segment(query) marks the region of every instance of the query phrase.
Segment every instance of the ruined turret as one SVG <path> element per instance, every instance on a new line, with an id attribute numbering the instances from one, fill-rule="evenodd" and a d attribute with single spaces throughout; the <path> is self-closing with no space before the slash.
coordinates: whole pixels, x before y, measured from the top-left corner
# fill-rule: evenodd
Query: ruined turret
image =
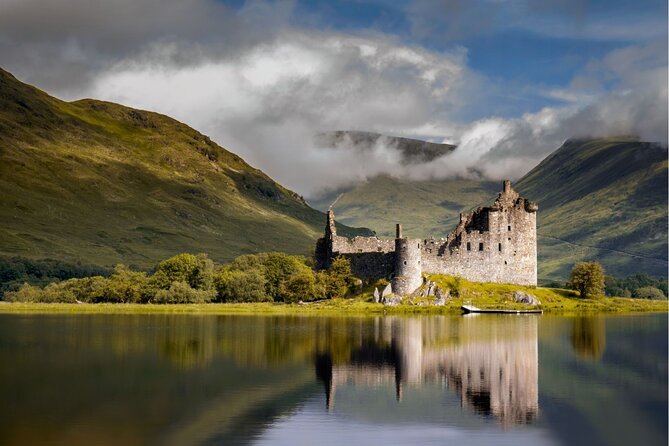
<path id="1" fill-rule="evenodd" d="M 419 239 L 410 239 L 402 237 L 402 229 L 400 224 L 396 224 L 395 254 L 395 267 L 394 276 L 392 280 L 392 289 L 395 294 L 410 294 L 422 285 L 421 264 L 421 244 Z"/>
<path id="2" fill-rule="evenodd" d="M 331 207 L 327 210 L 326 219 L 325 233 L 323 238 L 318 239 L 315 252 L 316 267 L 319 269 L 325 269 L 329 268 L 333 255 L 333 243 L 336 237 L 337 237 L 334 213 Z"/>
<path id="3" fill-rule="evenodd" d="M 327 220 L 326 227 L 325 236 L 331 240 L 333 239 L 333 237 L 337 235 L 336 231 L 336 227 L 334 213 L 332 209 L 333 208 L 329 208 L 327 212 Z"/>

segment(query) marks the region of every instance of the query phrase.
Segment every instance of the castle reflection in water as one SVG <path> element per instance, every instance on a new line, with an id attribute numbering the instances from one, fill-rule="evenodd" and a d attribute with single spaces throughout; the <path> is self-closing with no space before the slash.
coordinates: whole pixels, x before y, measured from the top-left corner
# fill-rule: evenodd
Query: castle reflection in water
<path id="1" fill-rule="evenodd" d="M 445 388 L 458 394 L 463 407 L 484 415 L 493 415 L 504 425 L 529 423 L 536 419 L 538 412 L 538 355 L 537 320 L 535 316 L 488 316 L 472 315 L 455 321 L 451 318 L 411 319 L 385 317 L 375 319 L 373 336 L 360 340 L 345 363 L 337 363 L 329 352 L 319 353 L 316 358 L 316 374 L 325 387 L 327 409 L 334 409 L 338 386 L 347 385 L 378 387 L 394 384 L 397 400 L 401 402 L 403 394 L 428 382 L 441 384 Z"/>

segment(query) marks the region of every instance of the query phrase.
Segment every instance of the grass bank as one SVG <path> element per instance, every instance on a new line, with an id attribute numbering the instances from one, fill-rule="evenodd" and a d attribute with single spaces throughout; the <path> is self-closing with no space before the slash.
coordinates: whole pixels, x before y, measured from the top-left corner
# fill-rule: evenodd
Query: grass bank
<path id="1" fill-rule="evenodd" d="M 431 276 L 441 289 L 452 289 L 459 288 L 459 296 L 451 298 L 446 305 L 440 307 L 417 304 L 421 300 L 417 298 L 413 304 L 407 304 L 391 307 L 373 303 L 371 291 L 367 290 L 362 294 L 352 299 L 336 299 L 305 304 L 261 303 L 170 304 L 70 304 L 4 303 L 0 304 L 0 313 L 88 313 L 111 314 L 179 314 L 302 315 L 308 316 L 321 315 L 363 315 L 460 314 L 462 304 L 466 302 L 481 308 L 524 309 L 528 306 L 513 302 L 513 292 L 522 291 L 536 296 L 542 303 L 540 307 L 545 313 L 563 315 L 608 313 L 663 312 L 669 311 L 669 301 L 603 297 L 595 299 L 580 299 L 576 292 L 570 290 L 500 284 L 486 284 L 461 281 L 457 287 L 453 278 L 444 276 Z"/>

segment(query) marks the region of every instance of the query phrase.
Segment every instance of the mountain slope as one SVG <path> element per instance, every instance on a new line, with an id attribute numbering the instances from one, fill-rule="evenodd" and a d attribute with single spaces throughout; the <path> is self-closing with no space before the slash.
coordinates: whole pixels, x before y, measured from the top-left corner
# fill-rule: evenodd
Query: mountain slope
<path id="1" fill-rule="evenodd" d="M 0 254 L 41 258 L 48 257 L 91 264 L 106 265 L 122 262 L 145 267 L 179 251 L 206 252 L 219 261 L 230 259 L 242 253 L 272 250 L 280 250 L 292 253 L 307 253 L 321 233 L 325 218 L 323 214 L 311 208 L 298 196 L 198 132 L 167 116 L 94 100 L 64 102 L 18 80 L 0 68 Z M 341 228 L 351 235 L 360 231 Z"/>
<path id="2" fill-rule="evenodd" d="M 667 149 L 655 144 L 628 138 L 569 140 L 519 181 L 515 186 L 521 193 L 540 203 L 538 216 L 539 264 L 544 277 L 564 279 L 575 260 L 594 259 L 602 262 L 609 274 L 621 276 L 636 272 L 644 272 L 656 276 L 667 276 Z"/>
<path id="3" fill-rule="evenodd" d="M 336 200 L 334 208 L 336 220 L 345 224 L 363 225 L 377 231 L 378 236 L 395 237 L 395 223 L 402 223 L 404 233 L 411 237 L 445 237 L 455 227 L 459 220 L 459 213 L 469 211 L 473 206 L 486 204 L 494 199 L 501 186 L 499 182 L 487 182 L 459 179 L 447 180 L 414 181 L 397 179 L 387 176 L 379 176 L 344 191 L 338 191 L 323 196 L 316 200 L 310 200 L 310 204 L 318 209 L 325 210 Z"/>
<path id="4" fill-rule="evenodd" d="M 339 148 L 348 148 L 353 147 L 358 150 L 365 151 L 373 151 L 378 144 L 393 148 L 401 153 L 401 164 L 416 164 L 428 162 L 447 154 L 454 150 L 456 146 L 450 144 L 436 143 L 414 139 L 387 135 L 371 132 L 348 130 L 339 130 L 341 131 L 324 132 L 319 134 L 316 141 L 321 145 L 328 147 Z"/>

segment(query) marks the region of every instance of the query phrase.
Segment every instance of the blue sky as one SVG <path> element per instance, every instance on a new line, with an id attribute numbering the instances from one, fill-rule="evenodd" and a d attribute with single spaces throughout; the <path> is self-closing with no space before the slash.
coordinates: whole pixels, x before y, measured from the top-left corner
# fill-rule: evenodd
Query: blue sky
<path id="1" fill-rule="evenodd" d="M 92 97 L 167 114 L 196 128 L 305 197 L 382 174 L 415 179 L 461 176 L 486 179 L 519 178 L 569 138 L 634 135 L 643 140 L 667 143 L 667 2 L 654 0 L 413 0 L 332 1 L 215 0 L 0 0 L 0 63 L 19 78 L 65 100 Z M 346 144 L 341 147 L 321 147 L 314 135 L 328 130 L 363 130 L 458 144 L 454 153 L 423 165 L 403 165 L 397 149 L 380 140 L 372 151 Z"/>
<path id="2" fill-rule="evenodd" d="M 504 103 L 493 110 L 496 115 L 508 117 L 558 104 L 559 100 L 528 91 L 518 94 L 521 86 L 565 86 L 592 61 L 600 59 L 615 49 L 656 39 L 667 39 L 667 2 L 662 0 L 546 0 L 542 1 L 494 0 L 453 0 L 418 2 L 398 0 L 312 0 L 291 2 L 293 6 L 292 23 L 297 26 L 332 29 L 341 32 L 364 34 L 376 32 L 394 36 L 400 43 L 422 47 L 437 52 L 447 52 L 458 47 L 466 49 L 468 66 L 495 82 L 514 86 L 515 94 L 503 96 Z M 220 0 L 233 9 L 243 8 L 247 2 L 243 0 Z M 465 117 L 471 119 L 484 116 L 487 111 L 473 111 Z"/>

